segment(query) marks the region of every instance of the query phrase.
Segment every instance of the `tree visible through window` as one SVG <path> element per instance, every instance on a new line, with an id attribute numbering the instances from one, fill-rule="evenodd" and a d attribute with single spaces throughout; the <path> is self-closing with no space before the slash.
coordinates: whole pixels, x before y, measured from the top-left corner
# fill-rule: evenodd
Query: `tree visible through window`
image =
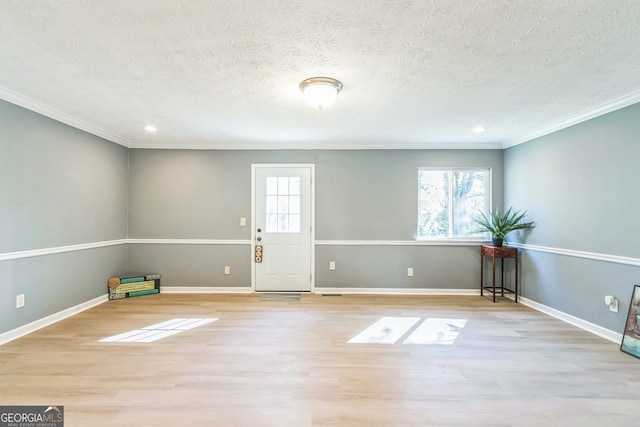
<path id="1" fill-rule="evenodd" d="M 418 172 L 418 239 L 443 238 L 479 238 L 470 232 L 476 227 L 471 219 L 480 211 L 485 213 L 490 205 L 490 169 L 441 169 L 421 168 Z"/>

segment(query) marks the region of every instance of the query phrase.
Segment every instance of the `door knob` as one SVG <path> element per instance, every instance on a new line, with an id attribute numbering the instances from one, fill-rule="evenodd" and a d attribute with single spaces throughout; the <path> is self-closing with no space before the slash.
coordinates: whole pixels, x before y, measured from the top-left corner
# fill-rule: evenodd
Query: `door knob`
<path id="1" fill-rule="evenodd" d="M 261 237 L 257 237 L 257 241 L 261 241 L 263 239 Z"/>

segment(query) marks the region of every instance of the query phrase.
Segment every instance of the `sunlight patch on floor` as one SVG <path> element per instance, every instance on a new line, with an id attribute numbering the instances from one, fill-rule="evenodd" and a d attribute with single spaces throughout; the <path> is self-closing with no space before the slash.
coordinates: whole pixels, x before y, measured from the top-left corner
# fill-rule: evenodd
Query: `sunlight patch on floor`
<path id="1" fill-rule="evenodd" d="M 347 342 L 352 343 L 369 343 L 392 344 L 402 337 L 405 333 L 417 323 L 421 319 L 418 317 L 383 317 Z"/>
<path id="2" fill-rule="evenodd" d="M 454 319 L 428 318 L 421 323 L 417 328 L 413 328 L 422 320 L 418 317 L 383 317 L 348 341 L 350 343 L 362 343 L 393 344 L 399 342 L 405 337 L 403 344 L 437 345 L 450 345 L 454 343 L 461 331 L 467 323 L 467 319 Z"/>
<path id="3" fill-rule="evenodd" d="M 405 339 L 404 344 L 423 344 L 421 345 L 432 344 L 449 345 L 454 343 L 458 336 L 461 330 L 466 325 L 467 319 L 452 319 L 428 318 L 410 335 Z"/>
<path id="4" fill-rule="evenodd" d="M 145 327 L 141 329 L 131 331 L 99 340 L 99 342 L 110 342 L 127 343 L 131 342 L 144 343 L 152 342 L 187 330 L 192 329 L 217 320 L 216 318 L 177 318 L 171 320 Z"/>

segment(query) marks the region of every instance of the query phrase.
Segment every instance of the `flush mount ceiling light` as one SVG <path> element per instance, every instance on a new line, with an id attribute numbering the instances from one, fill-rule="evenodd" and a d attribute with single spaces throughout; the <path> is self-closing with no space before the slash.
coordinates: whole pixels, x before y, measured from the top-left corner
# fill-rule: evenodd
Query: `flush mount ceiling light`
<path id="1" fill-rule="evenodd" d="M 147 125 L 149 126 L 145 126 L 144 130 L 150 133 L 155 133 L 157 130 L 157 128 L 151 125 Z"/>
<path id="2" fill-rule="evenodd" d="M 476 134 L 482 133 L 487 130 L 486 129 L 486 128 L 482 126 L 478 126 L 472 129 L 473 134 L 474 133 L 478 133 Z"/>
<path id="3" fill-rule="evenodd" d="M 300 82 L 299 87 L 302 92 L 307 103 L 321 110 L 331 105 L 335 101 L 337 94 L 342 88 L 343 86 L 341 82 L 335 79 L 327 77 L 313 77 Z"/>

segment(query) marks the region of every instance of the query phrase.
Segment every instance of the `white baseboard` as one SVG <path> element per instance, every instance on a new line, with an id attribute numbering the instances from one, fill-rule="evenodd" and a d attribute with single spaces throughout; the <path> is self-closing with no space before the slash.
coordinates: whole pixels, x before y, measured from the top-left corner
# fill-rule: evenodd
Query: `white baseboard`
<path id="1" fill-rule="evenodd" d="M 451 295 L 474 296 L 479 295 L 479 290 L 475 289 L 433 289 L 401 288 L 323 288 L 316 287 L 311 293 L 320 294 L 363 294 L 386 295 Z M 161 287 L 161 293 L 181 293 L 185 294 L 202 293 L 254 293 L 255 291 L 250 287 L 195 287 Z"/>
<path id="2" fill-rule="evenodd" d="M 161 287 L 160 293 L 173 293 L 192 294 L 203 293 L 201 294 L 210 293 L 228 293 L 237 294 L 252 293 L 253 291 L 251 287 Z"/>
<path id="3" fill-rule="evenodd" d="M 101 296 L 77 305 L 53 314 L 4 333 L 0 334 L 0 345 L 4 344 L 57 322 L 108 301 L 108 295 L 106 294 Z"/>
<path id="4" fill-rule="evenodd" d="M 315 294 L 362 294 L 385 295 L 450 295 L 473 296 L 479 295 L 479 289 L 439 289 L 417 288 L 328 288 L 315 287 Z"/>
<path id="5" fill-rule="evenodd" d="M 546 314 L 601 337 L 618 344 L 622 343 L 622 334 L 618 333 L 582 319 L 544 305 L 524 297 L 519 297 L 519 301 L 524 305 Z"/>

